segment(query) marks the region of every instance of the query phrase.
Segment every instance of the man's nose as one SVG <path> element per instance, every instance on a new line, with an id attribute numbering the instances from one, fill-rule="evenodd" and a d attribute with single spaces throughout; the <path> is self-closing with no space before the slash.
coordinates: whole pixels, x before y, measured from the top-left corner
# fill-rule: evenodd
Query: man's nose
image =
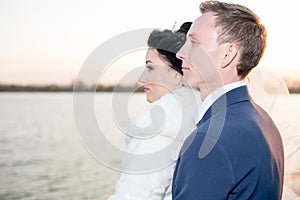
<path id="1" fill-rule="evenodd" d="M 179 59 L 183 60 L 185 57 L 185 46 L 184 44 L 178 52 L 177 51 L 176 57 Z"/>

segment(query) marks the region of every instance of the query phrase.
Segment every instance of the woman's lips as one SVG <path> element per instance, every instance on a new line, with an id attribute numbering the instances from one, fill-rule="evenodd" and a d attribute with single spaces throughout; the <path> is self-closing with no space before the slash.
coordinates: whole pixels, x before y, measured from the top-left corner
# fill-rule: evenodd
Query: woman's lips
<path id="1" fill-rule="evenodd" d="M 149 88 L 145 87 L 144 86 L 144 91 L 145 93 L 149 92 Z"/>

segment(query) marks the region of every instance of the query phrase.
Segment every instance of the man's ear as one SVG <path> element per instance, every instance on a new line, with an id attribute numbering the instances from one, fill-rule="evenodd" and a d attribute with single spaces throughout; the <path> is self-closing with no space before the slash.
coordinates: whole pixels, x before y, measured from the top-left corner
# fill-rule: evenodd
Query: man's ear
<path id="1" fill-rule="evenodd" d="M 238 53 L 238 49 L 236 45 L 231 43 L 230 43 L 225 46 L 225 52 L 223 56 L 222 63 L 222 68 L 224 68 L 228 66 L 234 59 L 236 57 Z"/>

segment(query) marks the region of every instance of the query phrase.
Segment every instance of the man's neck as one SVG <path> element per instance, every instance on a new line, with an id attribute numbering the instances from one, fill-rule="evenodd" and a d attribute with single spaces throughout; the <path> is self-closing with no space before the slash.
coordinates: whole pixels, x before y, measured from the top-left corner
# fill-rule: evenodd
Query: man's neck
<path id="1" fill-rule="evenodd" d="M 222 84 L 218 84 L 212 85 L 214 84 L 209 85 L 207 84 L 199 86 L 198 88 L 201 92 L 201 97 L 202 101 L 209 95 L 213 93 L 215 91 L 221 88 L 223 88 L 229 85 L 231 85 L 238 82 L 243 81 L 240 79 L 238 80 Z"/>
<path id="2" fill-rule="evenodd" d="M 214 84 L 205 83 L 200 85 L 199 84 L 198 88 L 201 92 L 201 99 L 203 100 L 210 94 L 217 89 L 225 85 L 222 83 L 217 83 L 219 84 L 214 83 Z"/>

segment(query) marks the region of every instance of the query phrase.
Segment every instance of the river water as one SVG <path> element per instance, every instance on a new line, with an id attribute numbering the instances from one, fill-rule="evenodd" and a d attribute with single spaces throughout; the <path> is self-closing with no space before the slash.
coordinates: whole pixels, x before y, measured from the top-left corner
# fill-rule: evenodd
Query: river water
<path id="1" fill-rule="evenodd" d="M 118 170 L 114 169 L 93 156 L 83 144 L 75 124 L 73 108 L 73 93 L 20 93 L 0 93 L 0 199 L 4 200 L 21 199 L 70 199 L 74 200 L 93 199 L 107 199 L 114 190 L 114 185 L 120 174 Z M 287 160 L 288 166 L 286 174 L 286 182 L 289 188 L 300 195 L 300 156 L 297 148 L 300 144 L 300 126 L 298 122 L 300 118 L 300 95 L 291 95 L 288 99 L 282 102 L 282 106 L 288 114 L 284 117 L 290 122 L 289 127 L 295 134 L 289 134 L 287 139 L 292 146 L 289 150 L 290 156 Z M 116 143 L 119 149 L 123 148 L 123 138 L 111 115 L 113 106 L 111 102 L 112 93 L 96 93 L 95 98 L 95 116 L 112 144 Z M 131 98 L 131 102 L 135 101 L 128 107 L 133 113 L 147 105 L 144 94 L 140 93 Z"/>

